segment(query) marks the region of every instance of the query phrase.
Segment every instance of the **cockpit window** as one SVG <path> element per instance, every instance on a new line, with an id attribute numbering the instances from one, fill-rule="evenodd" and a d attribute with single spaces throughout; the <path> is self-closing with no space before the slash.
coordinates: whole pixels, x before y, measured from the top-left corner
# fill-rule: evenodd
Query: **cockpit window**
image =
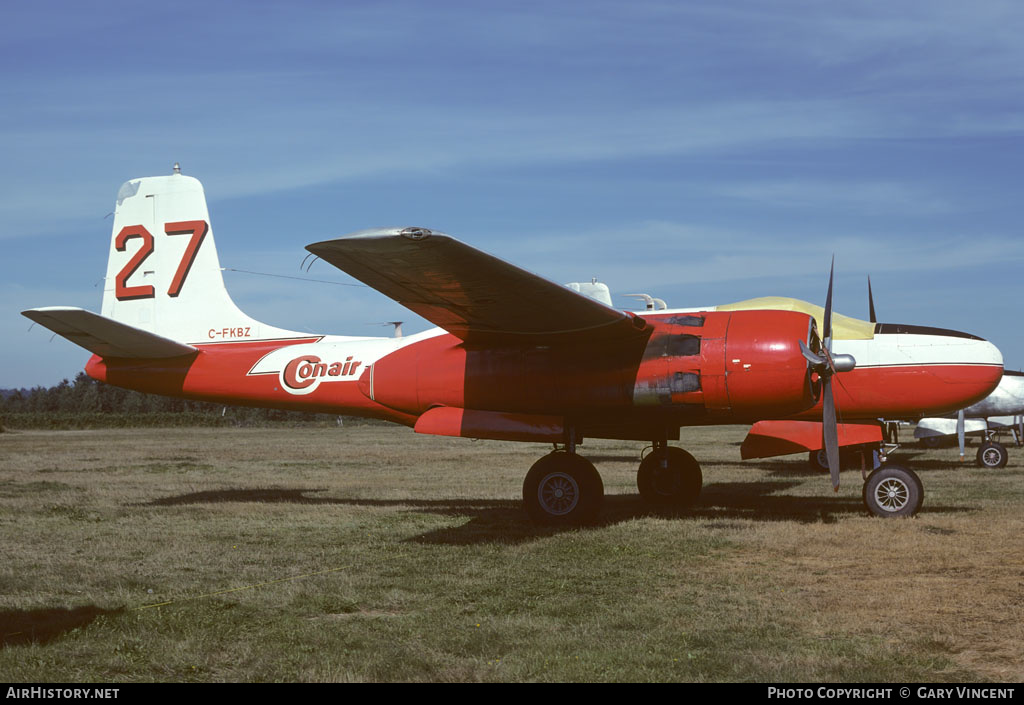
<path id="1" fill-rule="evenodd" d="M 904 334 L 931 335 L 951 337 L 956 337 L 977 340 L 984 340 L 981 338 L 971 334 L 945 329 L 914 325 L 898 324 L 878 323 L 874 331 L 879 334 Z"/>

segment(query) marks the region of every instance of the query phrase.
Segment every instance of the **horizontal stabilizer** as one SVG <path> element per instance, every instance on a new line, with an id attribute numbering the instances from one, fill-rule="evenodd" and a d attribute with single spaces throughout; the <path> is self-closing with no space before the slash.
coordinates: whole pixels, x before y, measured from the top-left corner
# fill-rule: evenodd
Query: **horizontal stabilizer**
<path id="1" fill-rule="evenodd" d="M 635 336 L 646 327 L 645 322 L 569 288 L 556 284 L 472 247 L 445 234 L 418 228 L 367 230 L 337 239 L 311 244 L 306 249 L 465 341 L 591 342 L 612 337 Z"/>
<path id="2" fill-rule="evenodd" d="M 46 307 L 22 311 L 23 315 L 76 344 L 104 358 L 126 358 L 149 359 L 168 358 L 197 353 L 195 348 L 131 326 L 80 308 L 70 307 Z"/>

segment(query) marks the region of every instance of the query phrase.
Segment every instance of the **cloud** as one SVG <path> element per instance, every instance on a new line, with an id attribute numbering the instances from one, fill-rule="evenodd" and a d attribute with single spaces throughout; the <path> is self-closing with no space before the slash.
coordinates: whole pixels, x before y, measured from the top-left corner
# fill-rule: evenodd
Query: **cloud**
<path id="1" fill-rule="evenodd" d="M 1014 158 L 1024 129 L 1018 86 L 1024 75 L 1024 7 L 1008 2 L 819 3 L 813 0 L 719 3 L 605 2 L 480 5 L 452 2 L 315 3 L 301 14 L 276 3 L 253 4 L 241 23 L 234 7 L 184 2 L 171 8 L 115 2 L 106 12 L 70 5 L 57 14 L 39 4 L 13 7 L 0 30 L 0 72 L 7 108 L 0 116 L 1 238 L 14 282 L 34 281 L 31 298 L 0 288 L 5 306 L 15 298 L 29 305 L 92 302 L 89 292 L 42 291 L 44 282 L 82 281 L 101 274 L 115 192 L 127 178 L 169 172 L 175 160 L 207 185 L 224 265 L 295 274 L 304 243 L 368 225 L 437 224 L 510 261 L 559 282 L 601 276 L 616 292 L 662 288 L 680 299 L 766 293 L 767 286 L 818 292 L 833 250 L 841 272 L 931 274 L 940 281 L 988 260 L 1001 267 L 1022 259 L 1014 207 L 1020 179 Z M 276 324 L 349 331 L 364 310 L 373 318 L 394 319 L 380 294 L 237 275 L 228 280 L 241 306 Z M 998 272 L 983 283 L 1019 295 L 1019 278 Z M 95 247 L 96 262 L 85 262 L 86 247 Z"/>
<path id="2" fill-rule="evenodd" d="M 876 275 L 888 272 L 927 272 L 939 274 L 983 266 L 988 260 L 981 253 L 992 253 L 1003 266 L 1024 261 L 1024 240 L 1003 235 L 975 233 L 968 237 L 953 233 L 930 233 L 926 236 L 889 230 L 872 236 L 848 232 L 839 226 L 826 234 L 783 235 L 660 221 L 644 221 L 595 231 L 577 232 L 540 232 L 503 245 L 501 256 L 558 282 L 598 276 L 616 292 L 641 288 L 671 287 L 683 282 L 693 285 L 726 283 L 765 279 L 820 282 L 825 276 L 830 258 L 835 254 L 839 272 Z"/>
<path id="3" fill-rule="evenodd" d="M 960 210 L 951 199 L 938 196 L 919 184 L 892 181 L 856 182 L 839 179 L 813 181 L 804 179 L 760 181 L 740 181 L 729 183 L 708 184 L 705 189 L 711 194 L 729 199 L 750 202 L 759 206 L 798 210 L 814 210 L 826 212 L 855 212 L 863 214 L 891 214 L 921 216 L 931 216 L 947 214 Z"/>

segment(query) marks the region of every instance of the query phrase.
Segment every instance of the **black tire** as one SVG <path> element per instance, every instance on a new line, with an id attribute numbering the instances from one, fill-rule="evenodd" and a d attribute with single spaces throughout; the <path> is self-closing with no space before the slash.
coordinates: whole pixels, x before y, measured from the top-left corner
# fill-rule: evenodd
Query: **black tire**
<path id="1" fill-rule="evenodd" d="M 603 481 L 592 463 L 579 455 L 558 451 L 543 457 L 532 466 L 524 481 L 523 498 L 525 508 L 532 519 L 537 522 L 552 525 L 577 525 L 593 521 L 599 513 L 603 500 Z"/>
<path id="2" fill-rule="evenodd" d="M 886 518 L 915 516 L 922 506 L 924 495 L 923 485 L 916 473 L 900 466 L 886 464 L 873 471 L 869 476 L 863 487 L 862 496 L 867 509 L 874 515 Z"/>
<path id="3" fill-rule="evenodd" d="M 1008 461 L 1008 453 L 1006 447 L 997 442 L 987 441 L 981 445 L 977 453 L 976 460 L 978 466 L 992 469 L 996 469 L 1005 467 Z"/>
<path id="4" fill-rule="evenodd" d="M 658 452 L 650 453 L 640 464 L 637 476 L 637 485 L 642 500 L 650 505 L 662 508 L 683 508 L 691 506 L 699 496 L 702 486 L 702 475 L 699 464 L 686 450 L 674 447 L 667 447 L 667 468 L 663 468 L 661 462 L 662 454 Z"/>
<path id="5" fill-rule="evenodd" d="M 824 448 L 820 450 L 813 450 L 808 453 L 808 463 L 812 470 L 826 473 L 830 472 L 827 462 L 827 459 Z"/>
<path id="6" fill-rule="evenodd" d="M 816 471 L 826 473 L 830 472 L 828 465 L 826 451 L 823 449 L 820 450 L 810 451 L 808 455 L 808 462 L 811 468 Z M 840 471 L 855 466 L 859 467 L 859 460 L 858 453 L 855 446 L 840 448 Z"/>

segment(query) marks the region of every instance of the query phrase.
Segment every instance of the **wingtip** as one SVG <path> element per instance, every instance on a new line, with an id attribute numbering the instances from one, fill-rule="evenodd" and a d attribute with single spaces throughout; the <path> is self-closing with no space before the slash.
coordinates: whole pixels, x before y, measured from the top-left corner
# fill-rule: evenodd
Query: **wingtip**
<path id="1" fill-rule="evenodd" d="M 84 310 L 79 307 L 61 306 L 49 306 L 47 307 L 40 307 L 32 308 L 21 311 L 21 315 L 34 320 L 39 316 L 52 313 L 73 312 L 79 312 Z"/>
<path id="2" fill-rule="evenodd" d="M 455 239 L 441 231 L 415 226 L 401 227 L 371 228 L 356 231 L 334 238 L 310 244 L 305 246 L 305 250 L 316 253 L 331 246 L 353 241 L 379 241 L 400 238 L 404 240 L 419 241 L 430 239 Z"/>

